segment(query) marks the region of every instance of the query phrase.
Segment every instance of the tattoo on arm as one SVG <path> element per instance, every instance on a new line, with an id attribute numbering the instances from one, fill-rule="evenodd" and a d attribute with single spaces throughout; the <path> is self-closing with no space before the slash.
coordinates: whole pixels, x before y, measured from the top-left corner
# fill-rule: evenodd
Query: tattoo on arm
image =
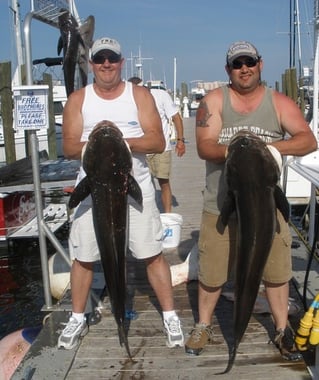
<path id="1" fill-rule="evenodd" d="M 213 115 L 211 114 L 210 114 L 208 110 L 207 103 L 204 101 L 202 101 L 199 106 L 197 111 L 196 120 L 196 127 L 208 127 L 207 123 L 208 119 Z"/>

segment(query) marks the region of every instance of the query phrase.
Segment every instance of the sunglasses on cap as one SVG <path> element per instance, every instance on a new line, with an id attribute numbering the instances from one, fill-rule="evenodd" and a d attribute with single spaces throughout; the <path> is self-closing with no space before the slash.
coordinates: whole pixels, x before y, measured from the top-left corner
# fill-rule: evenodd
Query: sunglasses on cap
<path id="1" fill-rule="evenodd" d="M 102 53 L 100 54 L 98 53 L 92 57 L 92 62 L 95 64 L 103 64 L 105 61 L 107 59 L 109 63 L 116 63 L 120 62 L 122 56 L 115 53 L 104 54 Z"/>
<path id="2" fill-rule="evenodd" d="M 247 66 L 249 68 L 255 67 L 259 61 L 260 60 L 255 58 L 249 57 L 245 58 L 247 59 L 235 59 L 229 66 L 233 69 L 241 69 L 243 65 Z"/>

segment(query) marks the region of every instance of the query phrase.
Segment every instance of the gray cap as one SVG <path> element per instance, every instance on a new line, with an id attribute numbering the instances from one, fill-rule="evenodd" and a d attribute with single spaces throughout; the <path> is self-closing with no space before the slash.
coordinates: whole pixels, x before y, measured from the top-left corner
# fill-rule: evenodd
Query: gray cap
<path id="1" fill-rule="evenodd" d="M 246 56 L 251 57 L 256 59 L 260 59 L 261 57 L 258 52 L 258 51 L 254 45 L 249 42 L 245 41 L 237 41 L 230 46 L 227 53 L 226 58 L 227 64 L 231 64 L 235 59 L 241 56 Z"/>
<path id="2" fill-rule="evenodd" d="M 91 58 L 99 52 L 103 50 L 110 50 L 119 55 L 121 55 L 121 48 L 119 43 L 115 39 L 106 37 L 105 37 L 98 39 L 94 42 L 92 47 L 91 50 Z"/>

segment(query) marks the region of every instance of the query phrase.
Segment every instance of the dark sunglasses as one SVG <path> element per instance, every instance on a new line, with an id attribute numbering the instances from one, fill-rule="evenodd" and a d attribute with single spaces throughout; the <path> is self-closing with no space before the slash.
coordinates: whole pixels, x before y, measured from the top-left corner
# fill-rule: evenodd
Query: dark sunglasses
<path id="1" fill-rule="evenodd" d="M 103 64 L 105 61 L 107 59 L 109 63 L 116 63 L 120 62 L 122 56 L 115 53 L 111 53 L 109 54 L 95 54 L 97 55 L 93 56 L 92 61 L 94 64 Z"/>
<path id="2" fill-rule="evenodd" d="M 233 69 L 241 69 L 243 65 L 245 65 L 250 68 L 255 67 L 259 61 L 259 59 L 255 59 L 255 58 L 248 57 L 248 58 L 242 60 L 236 59 L 230 64 L 230 67 Z"/>

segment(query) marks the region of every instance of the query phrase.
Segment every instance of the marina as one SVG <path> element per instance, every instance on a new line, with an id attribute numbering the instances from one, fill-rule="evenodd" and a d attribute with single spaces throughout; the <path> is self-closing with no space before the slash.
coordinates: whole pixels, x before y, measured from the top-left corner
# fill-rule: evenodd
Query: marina
<path id="1" fill-rule="evenodd" d="M 0 168 L 0 201 L 4 204 L 0 218 L 5 219 L 0 227 L 0 240 L 8 242 L 15 254 L 22 255 L 21 264 L 25 265 L 29 249 L 38 255 L 38 260 L 33 271 L 37 270 L 37 292 L 31 294 L 30 317 L 23 321 L 23 312 L 15 313 L 15 299 L 10 292 L 22 285 L 15 281 L 5 260 L 16 263 L 8 250 L 1 269 L 8 284 L 4 288 L 1 299 L 12 297 L 3 308 L 5 317 L 4 330 L 7 326 L 8 319 L 20 318 L 18 328 L 28 327 L 41 328 L 24 355 L 14 372 L 12 380 L 30 379 L 37 380 L 54 379 L 197 379 L 216 378 L 227 379 L 233 376 L 238 379 L 319 379 L 319 350 L 317 345 L 303 351 L 303 360 L 299 362 L 289 362 L 282 359 L 273 341 L 275 332 L 268 304 L 262 286 L 247 329 L 239 346 L 235 363 L 229 374 L 224 374 L 233 340 L 233 309 L 234 293 L 231 281 L 226 284 L 212 321 L 214 328 L 214 338 L 199 357 L 186 354 L 184 348 L 169 349 L 166 345 L 160 306 L 148 281 L 144 265 L 127 253 L 127 318 L 128 340 L 133 359 L 128 358 L 126 350 L 119 343 L 117 327 L 111 308 L 100 263 L 96 264 L 93 285 L 86 309 L 89 331 L 72 350 L 57 349 L 58 338 L 70 316 L 72 306 L 69 279 L 70 260 L 67 247 L 68 225 L 73 222 L 68 207 L 68 192 L 72 191 L 79 168 L 80 161 L 64 159 L 62 155 L 61 132 L 61 111 L 67 96 L 63 93 L 55 96 L 58 110 L 55 114 L 55 136 L 58 149 L 56 159 L 39 156 L 39 149 L 49 149 L 45 128 L 39 132 L 37 127 L 29 131 L 31 156 L 21 170 L 6 167 Z M 291 208 L 291 222 L 293 266 L 293 278 L 290 282 L 290 296 L 289 310 L 291 326 L 297 331 L 308 307 L 319 293 L 318 236 L 316 224 L 317 214 L 317 188 L 319 184 L 318 152 L 301 159 L 289 158 L 285 166 L 287 177 L 283 181 Z M 171 183 L 173 194 L 173 207 L 172 212 L 182 217 L 180 240 L 178 246 L 164 249 L 164 254 L 172 268 L 183 263 L 191 252 L 196 252 L 201 218 L 203 189 L 205 185 L 205 163 L 198 158 L 195 141 L 195 122 L 194 115 L 204 91 L 200 86 L 189 95 L 191 116 L 183 112 L 187 154 L 180 159 L 173 154 L 173 163 Z M 57 1 L 31 1 L 35 9 L 25 17 L 26 86 L 20 88 L 22 96 L 30 90 L 38 92 L 33 83 L 31 37 L 31 22 L 33 18 L 56 27 L 60 11 L 57 6 L 74 3 L 61 0 Z M 195 270 L 174 286 L 175 308 L 181 320 L 186 341 L 198 316 L 198 289 L 197 274 Z M 22 193 L 30 196 L 25 205 L 17 202 L 19 207 L 29 212 L 17 227 L 5 218 L 9 196 Z M 16 135 L 15 144 L 19 158 L 25 156 L 25 130 L 20 130 Z M 52 298 L 54 281 L 65 281 L 62 297 Z M 43 200 L 47 194 L 62 193 L 62 201 L 46 204 Z M 317 110 L 314 110 L 314 131 L 317 136 Z M 0 149 L 0 161 L 4 161 L 4 143 Z M 318 89 L 314 88 L 314 102 L 317 102 Z M 160 198 L 160 191 L 156 186 L 158 202 Z M 58 234 L 66 226 L 63 237 Z M 314 81 L 316 86 L 319 79 L 315 76 Z M 16 140 L 20 135 L 22 144 Z M 47 9 L 44 4 L 54 6 Z M 53 257 L 60 260 L 52 261 Z"/>
<path id="2" fill-rule="evenodd" d="M 128 294 L 134 318 L 128 321 L 129 325 L 128 341 L 134 358 L 133 363 L 128 359 L 125 348 L 120 346 L 117 334 L 117 329 L 107 296 L 103 291 L 104 285 L 101 274 L 101 268 L 97 267 L 94 285 L 94 293 L 103 303 L 96 304 L 96 297 L 91 298 L 87 308 L 90 326 L 89 332 L 82 340 L 79 346 L 72 350 L 57 349 L 57 340 L 64 324 L 68 319 L 71 308 L 69 290 L 61 301 L 54 304 L 51 312 L 44 307 L 46 318 L 41 332 L 15 373 L 13 379 L 19 380 L 32 373 L 32 379 L 76 379 L 80 378 L 101 379 L 199 379 L 212 378 L 215 374 L 225 370 L 228 358 L 228 344 L 231 340 L 232 330 L 232 302 L 226 297 L 221 297 L 213 322 L 215 335 L 214 344 L 209 344 L 201 355 L 195 357 L 187 355 L 183 348 L 169 349 L 165 346 L 165 337 L 158 303 L 147 281 L 144 266 L 129 256 L 127 272 Z M 256 313 L 252 317 L 239 349 L 235 364 L 230 374 L 215 376 L 222 379 L 234 376 L 239 379 L 316 379 L 313 368 L 315 364 L 315 350 L 304 353 L 305 361 L 296 363 L 287 362 L 282 359 L 276 347 L 270 341 L 274 330 L 269 313 Z M 202 192 L 204 184 L 205 164 L 197 156 L 194 135 L 194 118 L 184 119 L 187 154 L 181 158 L 174 156 L 172 173 L 173 212 L 182 215 L 183 221 L 179 247 L 165 250 L 165 255 L 171 265 L 182 263 L 197 241 L 202 207 Z M 289 318 L 294 330 L 298 328 L 299 321 L 305 312 L 302 305 L 303 284 L 309 255 L 297 233 L 292 228 L 293 238 L 296 248 L 292 249 L 294 264 L 294 277 L 291 282 L 290 295 L 298 307 L 298 312 Z M 176 309 L 181 319 L 184 333 L 187 338 L 197 317 L 197 280 L 175 286 L 174 291 Z M 310 271 L 307 301 L 309 303 L 319 290 L 318 275 L 318 261 L 314 260 Z"/>

